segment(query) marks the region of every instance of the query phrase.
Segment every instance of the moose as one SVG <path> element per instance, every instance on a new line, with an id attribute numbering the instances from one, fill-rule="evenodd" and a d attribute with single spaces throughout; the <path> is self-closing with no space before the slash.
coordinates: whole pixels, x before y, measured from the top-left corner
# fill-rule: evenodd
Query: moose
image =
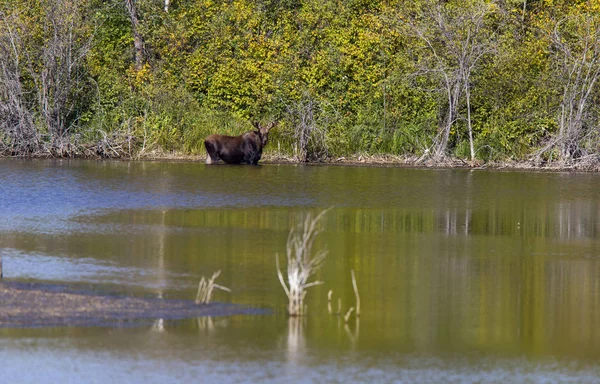
<path id="1" fill-rule="evenodd" d="M 222 160 L 226 163 L 233 164 L 251 164 L 256 165 L 261 158 L 263 147 L 267 144 L 269 131 L 278 123 L 272 122 L 264 126 L 257 122 L 253 122 L 255 129 L 246 132 L 238 136 L 229 136 L 217 134 L 213 134 L 209 136 L 203 141 L 207 152 L 206 164 L 215 164 Z"/>

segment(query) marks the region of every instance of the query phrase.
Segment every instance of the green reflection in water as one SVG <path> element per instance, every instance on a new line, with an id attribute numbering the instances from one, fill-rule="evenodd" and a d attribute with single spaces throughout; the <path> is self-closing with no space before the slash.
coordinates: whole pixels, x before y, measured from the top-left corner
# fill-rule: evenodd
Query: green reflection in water
<path id="1" fill-rule="evenodd" d="M 594 255 L 596 243 L 592 233 L 565 229 L 560 212 L 532 210 L 515 214 L 499 210 L 445 211 L 410 209 L 353 209 L 335 208 L 326 215 L 323 232 L 315 246 L 329 248 L 330 254 L 318 278 L 327 283 L 311 290 L 308 295 L 310 328 L 303 330 L 292 324 L 290 337 L 306 336 L 322 347 L 337 345 L 341 339 L 355 340 L 361 348 L 379 350 L 462 351 L 477 350 L 505 353 L 588 355 L 599 356 L 600 335 L 596 327 L 600 322 L 600 264 Z M 220 294 L 219 299 L 284 310 L 285 298 L 275 274 L 274 255 L 285 251 L 285 241 L 289 228 L 304 214 L 304 210 L 273 208 L 251 209 L 121 211 L 75 219 L 90 224 L 118 229 L 101 233 L 81 233 L 58 238 L 21 234 L 13 238 L 15 248 L 27 242 L 32 247 L 74 258 L 83 256 L 95 259 L 108 259 L 120 265 L 150 267 L 159 271 L 150 277 L 166 281 L 156 291 L 163 295 L 192 298 L 198 278 L 218 269 L 223 271 L 219 282 L 233 289 L 233 295 Z M 350 277 L 350 269 L 356 269 L 361 294 L 363 315 L 358 326 L 352 319 L 347 329 L 338 319 L 327 314 L 327 290 L 334 290 L 334 303 L 341 296 L 344 313 L 354 301 Z M 179 289 L 172 289 L 160 271 L 174 272 L 178 276 Z M 124 283 L 133 276 L 120 276 Z M 576 215 L 570 210 L 567 220 Z"/>
<path id="2" fill-rule="evenodd" d="M 237 186 L 227 180 L 227 192 L 247 197 L 246 202 L 218 208 L 205 206 L 110 209 L 70 217 L 69 231 L 48 234 L 17 230 L 3 234 L 3 246 L 26 254 L 38 252 L 75 262 L 88 259 L 113 264 L 111 289 L 119 292 L 193 298 L 199 277 L 221 269 L 220 283 L 233 289 L 232 295 L 219 293 L 216 299 L 275 309 L 275 315 L 259 320 L 230 320 L 219 341 L 233 345 L 240 339 L 269 349 L 283 343 L 290 351 L 306 349 L 324 351 L 352 348 L 372 353 L 403 352 L 426 352 L 435 354 L 480 352 L 521 356 L 558 355 L 586 359 L 600 358 L 600 255 L 598 251 L 600 232 L 599 183 L 588 175 L 416 170 L 385 168 L 263 166 L 259 169 L 226 167 L 198 170 L 201 177 L 218 172 L 252 180 L 245 172 L 258 173 L 270 183 Z M 309 210 L 315 211 L 333 205 L 323 221 L 324 230 L 314 247 L 327 247 L 331 253 L 317 278 L 326 282 L 308 292 L 309 316 L 305 319 L 288 321 L 285 316 L 286 299 L 275 274 L 275 253 L 284 253 L 288 230 Z M 341 297 L 344 311 L 355 303 L 349 270 L 356 270 L 363 308 L 359 324 L 353 318 L 348 325 L 327 313 L 327 291 L 334 290 L 334 301 Z M 209 320 L 195 320 L 167 325 L 181 332 L 209 331 Z M 179 179 L 177 167 L 156 166 L 190 194 L 194 189 Z M 248 203 L 253 195 L 259 202 L 264 194 L 275 201 L 270 205 Z M 218 194 L 226 188 L 212 182 L 203 190 Z M 184 166 L 182 178 L 190 175 L 190 165 Z M 3 329 L 2 333 L 18 335 L 20 331 Z M 101 274 L 94 283 L 105 281 L 108 277 Z M 140 282 L 141 288 L 131 286 L 132 281 Z M 296 199 L 289 205 L 288 195 Z"/>

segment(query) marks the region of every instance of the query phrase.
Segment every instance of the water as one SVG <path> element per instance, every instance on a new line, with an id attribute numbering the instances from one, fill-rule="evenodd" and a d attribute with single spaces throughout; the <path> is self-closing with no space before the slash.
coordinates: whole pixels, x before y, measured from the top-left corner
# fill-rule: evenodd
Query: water
<path id="1" fill-rule="evenodd" d="M 66 284 L 107 293 L 172 298 L 194 298 L 199 279 L 221 269 L 218 283 L 231 288 L 233 293 L 216 292 L 216 300 L 250 305 L 271 310 L 271 315 L 201 318 L 175 322 L 160 321 L 136 328 L 100 328 L 0 329 L 0 382 L 127 382 L 134 383 L 225 382 L 373 382 L 473 383 L 540 382 L 600 383 L 600 177 L 596 174 L 413 169 L 376 167 L 267 165 L 259 166 L 208 166 L 198 163 L 55 161 L 0 160 L 0 246 L 6 279 Z M 316 247 L 330 250 L 325 265 L 315 277 L 325 282 L 307 293 L 308 315 L 301 319 L 287 319 L 286 299 L 275 272 L 275 254 L 284 256 L 288 231 L 305 214 L 329 208 Z M 340 297 L 344 313 L 354 302 L 350 272 L 355 269 L 361 297 L 361 317 L 345 322 L 327 311 L 327 291 L 333 290 L 335 312 Z"/>

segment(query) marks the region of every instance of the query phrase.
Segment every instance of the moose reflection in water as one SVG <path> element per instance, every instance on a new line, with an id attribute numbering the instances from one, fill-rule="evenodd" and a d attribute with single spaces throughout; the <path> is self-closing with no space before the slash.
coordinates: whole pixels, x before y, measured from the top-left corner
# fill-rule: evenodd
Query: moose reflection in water
<path id="1" fill-rule="evenodd" d="M 222 160 L 227 163 L 234 164 L 251 164 L 256 165 L 261 157 L 263 148 L 267 144 L 269 130 L 278 123 L 272 122 L 264 126 L 257 122 L 253 122 L 255 130 L 248 131 L 238 136 L 229 136 L 217 134 L 210 135 L 205 139 L 204 143 L 207 153 L 206 164 L 215 164 Z"/>

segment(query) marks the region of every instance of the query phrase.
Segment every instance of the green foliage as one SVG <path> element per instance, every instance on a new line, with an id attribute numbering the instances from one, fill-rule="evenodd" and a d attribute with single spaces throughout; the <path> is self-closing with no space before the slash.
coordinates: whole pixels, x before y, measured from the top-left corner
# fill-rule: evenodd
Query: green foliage
<path id="1" fill-rule="evenodd" d="M 67 126 L 65 132 L 88 144 L 113 136 L 129 137 L 136 153 L 161 151 L 203 155 L 203 138 L 212 133 L 238 134 L 250 128 L 251 120 L 280 120 L 271 137 L 271 145 L 294 156 L 299 147 L 302 129 L 311 129 L 308 151 L 334 157 L 363 153 L 420 156 L 435 144 L 448 111 L 448 101 L 443 92 L 444 71 L 453 75 L 453 55 L 435 58 L 435 54 L 462 47 L 469 32 L 456 23 L 469 15 L 464 9 L 483 5 L 489 11 L 480 30 L 489 50 L 469 70 L 470 107 L 465 104 L 463 88 L 455 106 L 457 116 L 448 138 L 448 148 L 455 157 L 469 157 L 466 112 L 470 112 L 476 157 L 486 160 L 524 159 L 559 136 L 559 118 L 565 78 L 550 26 L 567 17 L 571 20 L 597 20 L 600 13 L 598 2 L 539 1 L 533 2 L 483 0 L 436 2 L 421 0 L 412 2 L 369 0 L 336 1 L 332 0 L 241 1 L 187 0 L 172 2 L 167 14 L 159 1 L 135 0 L 146 61 L 142 68 L 135 69 L 132 25 L 123 0 L 75 0 L 55 5 L 79 10 L 75 32 L 83 56 L 77 68 L 77 86 L 59 112 Z M 9 20 L 19 19 L 21 35 L 21 80 L 26 90 L 40 89 L 36 74 L 46 73 L 52 63 L 42 60 L 39 47 L 49 46 L 51 18 L 48 0 L 29 2 L 15 0 L 0 8 L 0 49 L 10 53 Z M 594 85 L 585 115 L 585 153 L 597 153 L 598 120 L 600 93 Z M 577 23 L 564 23 L 561 33 L 577 55 L 583 46 Z M 43 142 L 51 129 L 42 113 L 34 110 L 31 121 Z M 444 36 L 435 22 L 436 9 L 445 12 L 452 36 Z M 0 106 L 9 102 L 8 80 L 0 84 Z M 25 103 L 36 103 L 36 92 L 24 92 Z M 6 123 L 2 127 L 3 142 L 12 132 Z M 302 109 L 308 99 L 312 101 L 310 113 Z M 38 58 L 26 64 L 25 57 Z"/>
<path id="2" fill-rule="evenodd" d="M 183 146 L 185 151 L 192 154 L 199 154 L 205 151 L 203 141 L 208 135 L 216 133 L 228 135 L 238 135 L 252 128 L 245 119 L 240 118 L 229 112 L 220 112 L 209 109 L 203 109 L 193 114 L 193 120 L 184 132 L 183 137 Z M 273 135 L 269 138 L 273 141 Z"/>

